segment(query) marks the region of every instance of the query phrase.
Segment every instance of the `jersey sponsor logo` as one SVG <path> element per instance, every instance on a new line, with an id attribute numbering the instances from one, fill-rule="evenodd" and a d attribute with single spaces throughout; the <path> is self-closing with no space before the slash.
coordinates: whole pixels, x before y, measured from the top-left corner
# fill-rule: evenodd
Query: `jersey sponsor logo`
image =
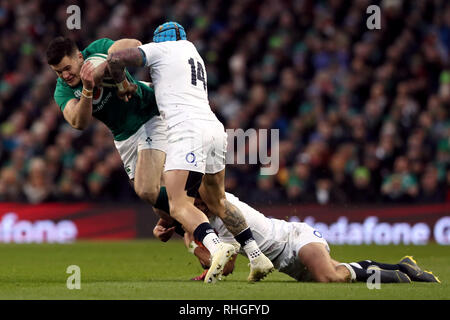
<path id="1" fill-rule="evenodd" d="M 80 97 L 81 99 L 81 90 L 78 89 L 74 91 L 74 93 L 75 97 L 79 99 Z"/>
<path id="2" fill-rule="evenodd" d="M 313 234 L 319 238 L 320 238 L 324 237 L 322 235 L 318 230 L 314 230 Z"/>
<path id="3" fill-rule="evenodd" d="M 94 89 L 93 96 L 93 104 L 98 104 L 100 101 L 103 95 L 103 88 L 100 87 L 100 88 L 95 87 Z"/>
<path id="4" fill-rule="evenodd" d="M 105 105 L 109 100 L 112 96 L 112 94 L 113 93 L 109 92 L 104 99 L 99 98 L 100 103 L 98 105 L 94 110 L 93 108 L 93 113 L 97 112 L 101 110 L 102 110 Z M 93 104 L 95 104 L 94 102 L 93 100 Z"/>

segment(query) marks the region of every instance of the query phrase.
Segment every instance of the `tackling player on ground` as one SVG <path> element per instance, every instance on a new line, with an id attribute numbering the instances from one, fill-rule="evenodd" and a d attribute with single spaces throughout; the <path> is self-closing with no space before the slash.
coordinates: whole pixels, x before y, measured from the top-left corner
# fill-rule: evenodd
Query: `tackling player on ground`
<path id="1" fill-rule="evenodd" d="M 329 246 L 321 234 L 306 223 L 288 222 L 282 220 L 268 218 L 230 193 L 226 193 L 227 199 L 240 209 L 252 230 L 259 247 L 273 263 L 276 269 L 299 281 L 336 282 L 351 282 L 355 281 L 366 282 L 374 270 L 379 272 L 381 283 L 408 283 L 412 281 L 429 282 L 440 282 L 438 278 L 428 271 L 423 271 L 412 257 L 406 255 L 398 264 L 390 264 L 367 260 L 350 263 L 341 263 L 331 258 Z M 194 242 L 192 235 L 186 232 L 184 236 L 186 245 L 190 251 L 196 255 L 203 267 L 207 270 L 209 266 L 209 260 L 210 254 L 206 248 Z M 222 241 L 235 245 L 238 253 L 239 246 L 220 220 L 209 214 L 211 224 L 215 229 Z M 166 227 L 168 217 L 159 220 L 153 231 L 155 236 L 163 241 L 169 240 L 174 230 Z M 234 270 L 235 257 L 225 267 L 223 275 L 230 274 Z M 196 199 L 196 206 L 208 215 L 208 208 L 200 199 Z M 194 278 L 194 280 L 202 280 L 206 274 L 206 270 L 201 276 Z"/>
<path id="2" fill-rule="evenodd" d="M 234 253 L 234 246 L 222 242 L 214 231 L 205 215 L 193 205 L 198 192 L 214 214 L 222 219 L 228 229 L 243 248 L 250 260 L 250 269 L 249 281 L 258 281 L 274 269 L 272 263 L 260 250 L 241 212 L 231 203 L 226 200 L 224 186 L 225 160 L 227 137 L 223 126 L 211 110 L 208 99 L 207 88 L 207 74 L 203 60 L 192 43 L 186 40 L 186 34 L 182 26 L 174 22 L 168 22 L 158 27 L 154 33 L 153 42 L 134 48 L 111 52 L 108 57 L 110 74 L 119 85 L 119 90 L 127 90 L 127 83 L 123 73 L 124 68 L 131 66 L 136 67 L 149 66 L 159 109 L 167 124 L 168 138 L 167 156 L 165 166 L 164 178 L 169 198 L 171 215 L 200 242 L 206 246 L 212 255 L 211 267 L 205 278 L 205 282 L 215 282 L 222 272 L 225 265 Z"/>

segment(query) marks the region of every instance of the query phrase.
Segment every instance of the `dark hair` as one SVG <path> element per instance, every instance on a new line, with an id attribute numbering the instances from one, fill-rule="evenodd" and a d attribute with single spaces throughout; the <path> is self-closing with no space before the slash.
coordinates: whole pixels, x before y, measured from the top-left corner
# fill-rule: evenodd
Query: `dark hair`
<path id="1" fill-rule="evenodd" d="M 72 56 L 76 51 L 78 49 L 76 43 L 70 39 L 60 36 L 53 39 L 50 43 L 46 51 L 47 61 L 49 65 L 56 65 L 60 63 L 62 59 L 66 56 Z"/>

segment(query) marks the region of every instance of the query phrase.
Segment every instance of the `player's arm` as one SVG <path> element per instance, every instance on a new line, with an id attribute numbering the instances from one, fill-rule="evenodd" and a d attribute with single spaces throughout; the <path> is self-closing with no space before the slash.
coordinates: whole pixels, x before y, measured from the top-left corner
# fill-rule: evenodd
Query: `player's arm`
<path id="1" fill-rule="evenodd" d="M 185 231 L 180 223 L 165 213 L 161 210 L 155 208 L 156 213 L 160 216 L 160 218 L 155 226 L 153 230 L 153 235 L 160 240 L 164 242 L 168 241 L 172 236 L 175 231 L 178 234 L 183 237 L 185 235 Z"/>
<path id="2" fill-rule="evenodd" d="M 160 218 L 155 226 L 153 230 L 153 235 L 161 241 L 163 242 L 167 242 L 172 236 L 175 230 L 175 226 L 173 226 L 173 223 L 168 222 L 168 221 L 161 218 Z"/>
<path id="3" fill-rule="evenodd" d="M 113 78 L 118 84 L 126 79 L 124 71 L 126 66 L 134 66 L 132 65 L 127 65 L 128 61 L 122 58 L 123 56 L 122 52 L 128 52 L 129 48 L 133 53 L 137 48 L 143 44 L 137 39 L 121 39 L 114 42 L 108 50 L 108 58 L 105 64 L 107 65 L 109 64 L 108 68 Z"/>
<path id="4" fill-rule="evenodd" d="M 145 65 L 144 56 L 145 58 L 143 51 L 141 54 L 141 49 L 134 47 L 132 48 L 128 48 L 116 51 L 109 52 L 107 60 L 108 66 L 108 70 L 110 74 L 116 83 L 119 97 L 127 102 L 131 97 L 132 94 L 136 91 L 137 87 L 135 84 L 129 82 L 126 77 L 124 71 L 126 67 L 137 67 Z"/>
<path id="5" fill-rule="evenodd" d="M 95 85 L 94 78 L 94 67 L 89 61 L 83 64 L 80 72 L 80 76 L 83 86 L 82 92 L 80 100 L 76 99 L 72 99 L 68 101 L 63 111 L 64 117 L 69 124 L 74 128 L 80 130 L 87 128 L 92 118 L 92 104 L 93 90 Z"/>
<path id="6" fill-rule="evenodd" d="M 123 72 L 125 67 L 138 67 L 145 66 L 145 55 L 141 48 L 133 47 L 135 48 L 128 48 L 121 50 L 109 52 L 107 60 L 109 68 L 110 73 L 116 83 L 120 83 L 125 80 L 125 76 Z"/>
<path id="7" fill-rule="evenodd" d="M 95 68 L 93 77 L 95 86 L 99 87 L 104 77 L 109 73 L 108 70 L 108 65 L 106 61 L 102 63 Z"/>
<path id="8" fill-rule="evenodd" d="M 135 39 L 131 39 L 123 38 L 125 39 L 121 39 L 114 42 L 108 50 L 108 54 L 122 50 L 130 48 L 135 48 L 142 45 L 142 44 L 139 40 Z"/>

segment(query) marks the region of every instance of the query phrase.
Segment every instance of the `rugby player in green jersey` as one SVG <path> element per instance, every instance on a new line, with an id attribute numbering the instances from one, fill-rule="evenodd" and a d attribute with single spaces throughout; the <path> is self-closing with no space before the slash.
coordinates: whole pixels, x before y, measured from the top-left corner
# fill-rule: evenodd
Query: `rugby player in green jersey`
<path id="1" fill-rule="evenodd" d="M 160 187 L 161 177 L 165 161 L 167 140 L 166 131 L 166 126 L 159 113 L 155 98 L 154 91 L 147 83 L 137 81 L 126 70 L 127 88 L 119 94 L 116 87 L 101 86 L 103 78 L 107 72 L 107 63 L 102 63 L 96 67 L 89 61 L 84 61 L 89 57 L 97 55 L 106 55 L 117 50 L 135 47 L 142 45 L 140 41 L 133 39 L 123 39 L 115 41 L 105 38 L 94 41 L 81 52 L 71 38 L 57 37 L 50 42 L 47 51 L 47 62 L 56 73 L 58 77 L 53 97 L 63 113 L 65 120 L 73 127 L 80 130 L 87 129 L 93 117 L 104 123 L 110 130 L 114 138 L 114 142 L 123 162 L 126 171 L 138 196 L 155 207 L 169 213 L 167 194 L 164 187 Z"/>

